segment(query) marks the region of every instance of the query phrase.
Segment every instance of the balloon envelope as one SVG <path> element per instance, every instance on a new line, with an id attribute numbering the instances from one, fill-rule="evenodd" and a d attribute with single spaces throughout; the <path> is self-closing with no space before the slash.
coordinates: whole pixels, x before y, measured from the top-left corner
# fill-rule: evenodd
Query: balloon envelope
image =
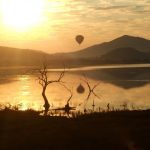
<path id="1" fill-rule="evenodd" d="M 84 93 L 85 90 L 83 86 L 82 85 L 81 83 L 77 88 L 77 92 L 80 93 Z"/>
<path id="2" fill-rule="evenodd" d="M 77 43 L 80 44 L 83 42 L 84 38 L 84 36 L 82 35 L 77 35 L 76 38 Z"/>

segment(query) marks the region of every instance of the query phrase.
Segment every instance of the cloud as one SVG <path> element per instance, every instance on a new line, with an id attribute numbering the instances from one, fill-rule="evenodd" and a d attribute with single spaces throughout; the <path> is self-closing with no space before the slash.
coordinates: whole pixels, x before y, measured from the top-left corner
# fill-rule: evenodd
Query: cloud
<path id="1" fill-rule="evenodd" d="M 149 23 L 144 20 L 144 18 L 150 18 L 147 14 L 150 12 L 150 1 L 148 0 L 125 0 L 127 1 L 121 0 L 90 0 L 63 0 L 64 4 L 61 6 L 59 6 L 58 12 L 51 13 L 51 15 L 55 16 L 53 18 L 54 22 L 53 26 L 55 27 L 55 24 L 57 24 L 57 29 L 59 29 L 59 24 L 62 29 L 61 30 L 69 31 L 70 29 L 87 31 L 90 32 L 97 32 L 97 29 L 100 28 L 106 31 L 111 30 L 117 31 L 123 28 L 127 31 L 132 32 L 131 30 L 137 29 L 143 30 L 143 32 L 145 32 L 143 27 L 147 27 L 145 23 Z"/>
<path id="2" fill-rule="evenodd" d="M 130 6 L 111 6 L 107 7 L 93 7 L 93 9 L 98 10 L 110 10 L 117 9 L 128 8 Z"/>
<path id="3" fill-rule="evenodd" d="M 104 41 L 110 40 L 124 34 L 131 34 L 141 36 L 150 37 L 149 27 L 150 25 L 150 0 L 44 0 L 48 2 L 45 9 L 44 25 L 41 26 L 40 30 L 39 30 L 44 37 L 49 36 L 49 32 L 53 35 L 60 35 L 65 39 L 68 35 L 68 38 L 79 33 L 83 33 L 88 36 L 91 41 L 98 42 L 100 38 Z M 1 27 L 0 33 L 3 31 Z"/>

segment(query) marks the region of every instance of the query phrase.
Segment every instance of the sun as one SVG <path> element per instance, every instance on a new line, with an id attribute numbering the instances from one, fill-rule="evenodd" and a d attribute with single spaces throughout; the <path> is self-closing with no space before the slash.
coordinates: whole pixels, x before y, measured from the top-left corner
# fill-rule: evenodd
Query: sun
<path id="1" fill-rule="evenodd" d="M 44 4 L 44 0 L 3 0 L 1 4 L 1 8 L 3 21 L 6 27 L 7 26 L 8 26 L 16 30 L 20 30 L 22 31 L 27 29 L 33 27 L 41 22 L 42 18 Z"/>

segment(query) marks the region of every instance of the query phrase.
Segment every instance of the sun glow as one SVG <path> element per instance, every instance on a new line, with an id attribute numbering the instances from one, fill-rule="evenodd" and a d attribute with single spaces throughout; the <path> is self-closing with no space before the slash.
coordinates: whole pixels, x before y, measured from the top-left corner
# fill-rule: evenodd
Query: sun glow
<path id="1" fill-rule="evenodd" d="M 29 28 L 31 28 L 37 25 L 41 22 L 42 18 L 44 3 L 44 1 L 42 0 L 3 0 L 1 5 L 1 9 L 2 13 L 3 21 L 5 25 L 6 26 L 10 27 L 16 30 L 20 30 L 23 31 Z"/>

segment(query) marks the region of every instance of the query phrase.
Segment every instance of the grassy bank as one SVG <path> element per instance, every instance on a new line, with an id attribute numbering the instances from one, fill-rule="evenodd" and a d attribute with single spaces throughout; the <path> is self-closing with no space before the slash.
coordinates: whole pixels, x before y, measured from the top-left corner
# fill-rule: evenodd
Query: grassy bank
<path id="1" fill-rule="evenodd" d="M 80 116 L 76 118 L 69 119 L 62 117 L 39 116 L 36 112 L 30 111 L 20 112 L 22 111 L 13 111 L 9 110 L 5 111 L 0 111 L 0 150 L 9 149 L 28 149 L 32 149 L 51 150 L 55 149 L 66 150 L 66 149 L 75 150 L 81 149 L 85 150 L 149 150 L 150 148 L 149 142 L 150 138 L 150 110 L 140 111 L 125 111 L 111 112 L 99 113 L 84 115 Z"/>

